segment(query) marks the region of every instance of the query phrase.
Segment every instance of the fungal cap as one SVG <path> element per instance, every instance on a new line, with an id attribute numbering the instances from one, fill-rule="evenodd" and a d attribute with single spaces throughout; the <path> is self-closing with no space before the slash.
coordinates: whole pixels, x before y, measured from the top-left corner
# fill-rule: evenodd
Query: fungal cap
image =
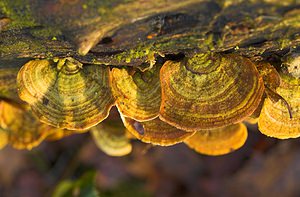
<path id="1" fill-rule="evenodd" d="M 186 139 L 194 134 L 194 132 L 187 132 L 176 128 L 162 121 L 158 118 L 149 121 L 143 122 L 138 122 L 134 120 L 127 118 L 123 117 L 123 121 L 125 126 L 131 134 L 135 136 L 135 137 L 143 142 L 163 146 L 168 146 L 183 142 Z"/>
<path id="2" fill-rule="evenodd" d="M 296 79 L 292 77 L 290 78 L 286 76 L 282 76 L 282 82 L 280 86 L 275 90 L 281 97 L 285 99 L 286 103 L 283 100 L 273 101 L 269 98 L 266 99 L 261 113 L 259 117 L 258 124 L 259 130 L 264 134 L 268 136 L 277 138 L 282 139 L 295 138 L 300 136 L 300 80 L 296 80 Z M 290 112 L 286 104 L 287 102 L 290 107 Z"/>
<path id="3" fill-rule="evenodd" d="M 161 91 L 159 77 L 159 66 L 154 66 L 153 68 L 145 72 L 135 71 L 132 75 L 129 70 L 124 68 L 121 69 L 117 68 L 113 68 L 112 73 L 112 91 L 114 96 L 116 100 L 116 105 L 120 113 L 124 116 L 139 121 L 146 121 L 154 119 L 158 116 L 161 100 Z"/>
<path id="4" fill-rule="evenodd" d="M 101 123 L 91 129 L 91 133 L 96 144 L 98 148 L 108 155 L 113 156 L 124 156 L 132 152 L 132 146 L 129 139 L 126 136 L 126 130 L 125 128 L 115 124 L 109 124 Z"/>
<path id="5" fill-rule="evenodd" d="M 73 59 L 68 58 L 60 60 L 56 63 L 52 61 L 44 60 L 36 60 L 30 61 L 23 66 L 19 72 L 17 77 L 19 94 L 20 98 L 30 104 L 33 111 L 38 118 L 43 122 L 58 128 L 73 130 L 85 130 L 97 124 L 103 120 L 108 116 L 110 108 L 114 105 L 114 100 L 110 88 L 110 81 L 109 83 L 110 73 L 109 68 L 95 65 L 88 65 L 82 66 L 82 64 Z"/>
<path id="6" fill-rule="evenodd" d="M 252 114 L 259 104 L 264 91 L 264 87 L 262 79 L 259 75 L 255 65 L 246 58 L 240 56 L 234 55 L 206 54 L 198 54 L 187 60 L 179 62 L 167 61 L 163 66 L 160 72 L 162 91 L 162 103 L 160 109 L 160 118 L 164 121 L 180 129 L 188 131 L 194 131 L 222 127 L 243 121 L 247 117 Z"/>

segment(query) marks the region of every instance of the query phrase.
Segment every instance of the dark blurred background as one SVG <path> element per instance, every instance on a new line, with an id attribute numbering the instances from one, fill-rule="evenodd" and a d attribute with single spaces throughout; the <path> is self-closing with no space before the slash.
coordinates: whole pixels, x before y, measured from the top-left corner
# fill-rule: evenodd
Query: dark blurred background
<path id="1" fill-rule="evenodd" d="M 300 177 L 300 146 L 299 139 L 277 140 L 267 137 L 259 133 L 254 125 L 249 126 L 249 136 L 245 145 L 239 150 L 224 156 L 211 157 L 198 154 L 183 144 L 176 145 L 171 147 L 156 147 L 136 141 L 133 142 L 133 152 L 127 156 L 117 158 L 106 155 L 96 147 L 89 133 L 70 136 L 59 141 L 49 142 L 44 142 L 38 147 L 30 151 L 20 151 L 7 147 L 0 151 L 0 196 L 6 197 L 17 196 L 28 197 L 51 196 L 58 184 L 65 180 L 76 180 L 88 171 L 96 171 L 96 186 L 101 196 L 155 196 L 159 197 L 208 196 L 300 196 L 300 189 L 299 185 Z"/>

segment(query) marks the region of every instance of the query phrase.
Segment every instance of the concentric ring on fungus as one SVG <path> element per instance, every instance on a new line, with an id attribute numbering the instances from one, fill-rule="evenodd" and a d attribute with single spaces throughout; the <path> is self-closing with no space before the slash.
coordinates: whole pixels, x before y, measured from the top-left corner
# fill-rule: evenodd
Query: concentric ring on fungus
<path id="1" fill-rule="evenodd" d="M 162 92 L 162 102 L 160 110 L 160 118 L 164 121 L 180 129 L 188 131 L 196 131 L 202 129 L 208 129 L 222 127 L 243 121 L 247 117 L 252 114 L 259 104 L 264 91 L 263 81 L 258 72 L 255 65 L 248 59 L 237 55 L 231 54 L 225 55 L 210 53 L 198 54 L 190 58 L 180 62 L 168 61 L 162 67 L 160 73 Z"/>
<path id="2" fill-rule="evenodd" d="M 110 72 L 109 67 L 94 65 L 84 65 L 71 58 L 60 59 L 57 63 L 46 60 L 34 60 L 27 63 L 22 67 L 18 74 L 18 90 L 20 98 L 30 104 L 33 111 L 41 121 L 59 128 L 65 128 L 71 130 L 82 130 L 87 129 L 97 124 L 107 117 L 111 108 L 114 104 L 114 100 L 110 88 Z"/>
<path id="3" fill-rule="evenodd" d="M 112 91 L 114 96 L 116 100 L 116 105 L 120 113 L 124 116 L 139 121 L 147 121 L 155 118 L 159 115 L 159 111 L 161 100 L 161 90 L 159 76 L 160 66 L 156 64 L 153 68 L 144 72 L 138 71 L 138 70 L 131 74 L 129 70 L 124 68 L 112 68 Z"/>
<path id="4" fill-rule="evenodd" d="M 58 129 L 47 125 L 42 123 L 35 118 L 32 113 L 28 106 L 23 108 L 19 108 L 4 101 L 0 101 L 0 128 L 6 133 L 7 137 L 7 143 L 13 147 L 17 149 L 31 149 L 37 146 L 49 135 L 57 131 Z"/>
<path id="5" fill-rule="evenodd" d="M 258 124 L 259 130 L 264 134 L 268 136 L 277 138 L 282 139 L 295 138 L 300 136 L 300 80 L 286 75 L 281 75 L 281 82 L 280 86 L 276 89 L 276 93 L 286 100 L 284 101 L 281 99 L 277 100 L 277 102 L 273 101 L 269 98 L 266 98 L 263 108 L 259 117 Z M 288 102 L 289 107 L 286 106 Z"/>
<path id="6" fill-rule="evenodd" d="M 184 141 L 184 143 L 197 152 L 208 155 L 214 155 L 214 156 L 227 154 L 236 150 L 243 146 L 247 139 L 248 134 L 246 125 L 239 123 L 220 128 L 208 130 L 204 130 L 196 132 L 193 136 Z"/>
<path id="7" fill-rule="evenodd" d="M 126 137 L 126 133 L 127 131 L 124 127 L 123 125 L 103 123 L 101 123 L 91 129 L 91 133 L 93 137 L 94 141 L 99 149 L 103 151 L 105 153 L 111 156 L 123 156 L 129 154 L 132 150 L 132 146 L 130 142 L 130 139 Z"/>
<path id="8" fill-rule="evenodd" d="M 168 146 L 173 145 L 184 141 L 186 139 L 194 134 L 194 132 L 187 132 L 176 128 L 162 121 L 158 118 L 149 121 L 143 122 L 138 122 L 132 119 L 122 117 L 125 126 L 132 135 L 143 142 L 148 143 L 155 144 L 153 145 Z"/>

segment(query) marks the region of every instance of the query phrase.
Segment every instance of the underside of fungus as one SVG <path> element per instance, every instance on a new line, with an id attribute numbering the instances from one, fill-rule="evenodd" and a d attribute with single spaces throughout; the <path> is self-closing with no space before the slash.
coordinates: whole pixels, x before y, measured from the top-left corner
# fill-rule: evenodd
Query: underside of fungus
<path id="1" fill-rule="evenodd" d="M 152 69 L 142 72 L 137 70 L 133 71 L 128 69 L 122 68 L 121 69 L 117 68 L 112 68 L 112 82 L 111 80 L 113 94 L 116 100 L 116 105 L 120 113 L 124 116 L 139 121 L 147 121 L 158 117 L 161 100 L 161 90 L 159 77 L 160 65 L 155 65 Z"/>
<path id="2" fill-rule="evenodd" d="M 74 130 L 82 130 L 87 129 L 97 124 L 107 117 L 110 109 L 114 103 L 114 100 L 111 92 L 109 83 L 110 73 L 109 68 L 96 65 L 83 65 L 70 57 L 65 59 L 61 59 L 57 62 L 46 60 L 32 60 L 25 64 L 20 70 L 17 77 L 19 95 L 21 99 L 29 103 L 34 113 L 38 116 L 41 121 L 56 127 Z"/>
<path id="3" fill-rule="evenodd" d="M 91 129 L 91 133 L 96 144 L 98 148 L 107 154 L 111 156 L 123 156 L 128 154 L 131 153 L 132 149 L 132 144 L 131 146 L 130 140 L 126 135 L 126 130 L 123 125 L 108 123 L 101 123 Z"/>
<path id="4" fill-rule="evenodd" d="M 235 55 L 224 55 L 209 53 L 204 54 L 198 54 L 190 58 L 180 62 L 168 61 L 164 64 L 160 72 L 162 91 L 162 103 L 160 109 L 160 118 L 164 121 L 180 129 L 191 131 L 196 131 L 202 129 L 208 129 L 221 127 L 240 122 L 253 113 L 258 106 L 264 91 L 264 87 L 263 82 L 254 64 L 246 58 Z"/>
<path id="5" fill-rule="evenodd" d="M 208 130 L 204 130 L 196 132 L 192 137 L 188 138 L 185 142 L 189 147 L 202 154 L 211 155 L 223 155 L 234 151 L 238 149 L 243 146 L 246 141 L 248 135 L 247 128 L 244 124 L 240 123 L 238 124 L 231 125 L 221 128 L 214 129 Z"/>
<path id="6" fill-rule="evenodd" d="M 173 145 L 182 142 L 187 138 L 193 135 L 195 133 L 193 132 L 187 132 L 176 128 L 162 121 L 158 118 L 149 121 L 143 122 L 138 122 L 134 120 L 127 118 L 123 118 L 123 121 L 125 126 L 133 136 L 145 143 L 150 143 L 154 145 L 167 146 Z"/>

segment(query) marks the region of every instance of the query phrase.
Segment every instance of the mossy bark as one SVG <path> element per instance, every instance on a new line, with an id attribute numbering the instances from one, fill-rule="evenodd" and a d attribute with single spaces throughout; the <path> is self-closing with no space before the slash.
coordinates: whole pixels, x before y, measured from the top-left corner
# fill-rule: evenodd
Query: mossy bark
<path id="1" fill-rule="evenodd" d="M 0 0 L 0 67 L 5 67 L 10 61 L 23 63 L 22 59 L 33 58 L 73 57 L 84 63 L 137 66 L 143 64 L 151 64 L 160 56 L 170 55 L 181 53 L 187 56 L 192 53 L 209 51 L 224 52 L 233 52 L 256 59 L 269 59 L 275 55 L 282 56 L 291 50 L 297 50 L 300 44 L 300 4 L 295 1 L 263 0 L 243 1 L 216 1 L 189 0 L 185 1 L 175 0 L 156 0 L 152 1 L 136 0 L 106 0 L 102 1 L 88 0 L 63 0 L 57 1 L 35 0 Z"/>

